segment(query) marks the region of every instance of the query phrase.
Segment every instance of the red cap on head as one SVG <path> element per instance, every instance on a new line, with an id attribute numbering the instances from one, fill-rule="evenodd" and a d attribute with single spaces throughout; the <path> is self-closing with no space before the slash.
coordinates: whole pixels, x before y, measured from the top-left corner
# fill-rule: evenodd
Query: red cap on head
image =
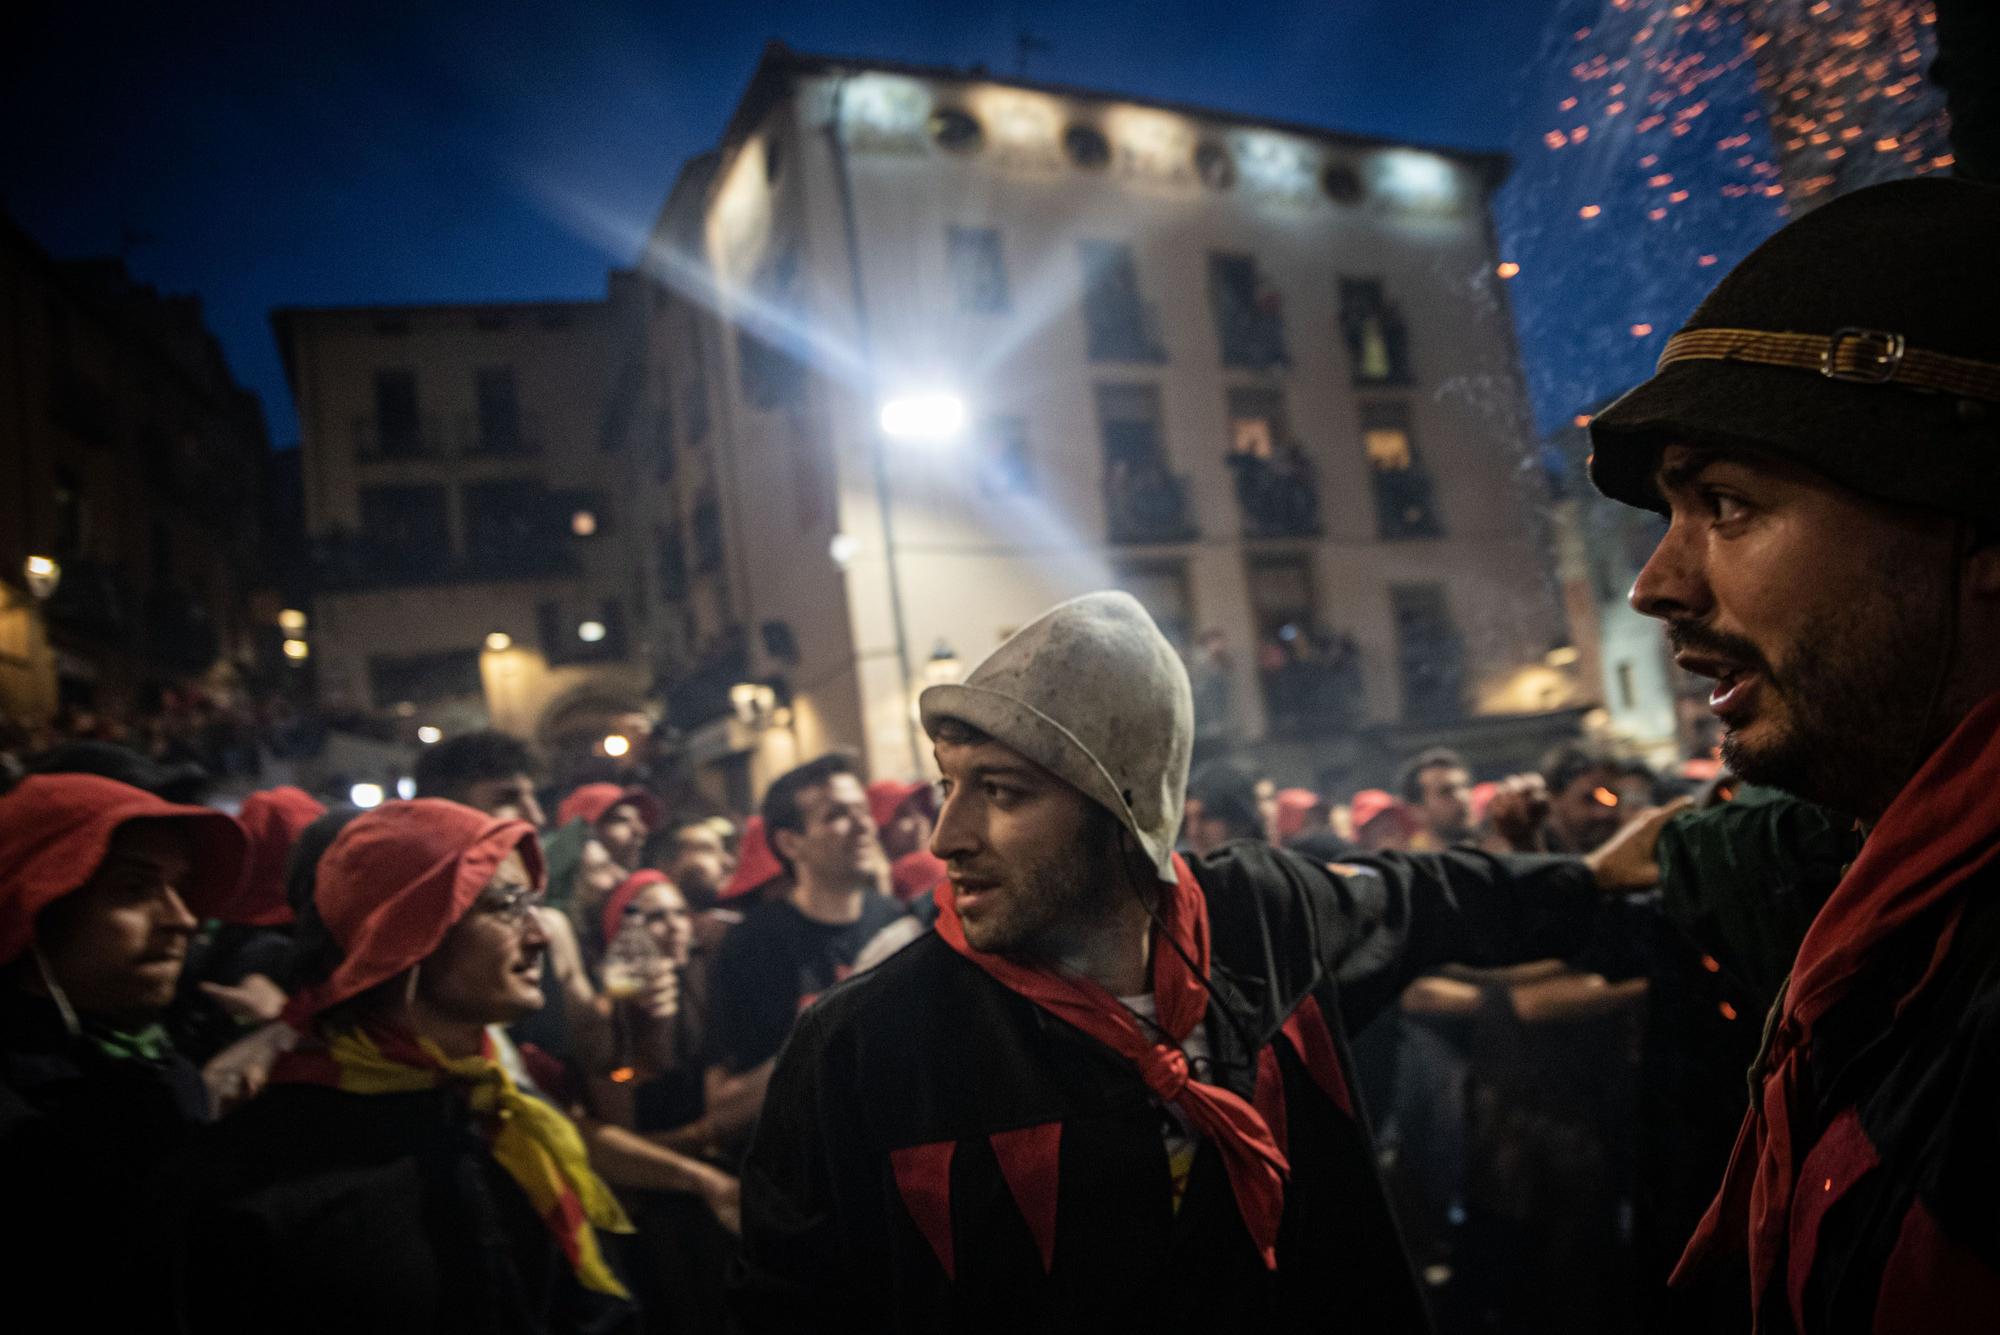
<path id="1" fill-rule="evenodd" d="M 612 892 L 603 905 L 601 921 L 604 942 L 608 945 L 620 931 L 626 911 L 638 894 L 649 886 L 661 884 L 672 885 L 671 879 L 663 872 L 650 868 L 645 868 L 631 874 Z"/>
<path id="2" fill-rule="evenodd" d="M 592 825 L 601 821 L 608 812 L 618 805 L 629 804 L 637 808 L 649 831 L 658 828 L 665 815 L 658 800 L 645 789 L 604 782 L 583 785 L 568 795 L 558 808 L 556 823 L 558 829 L 579 818 Z"/>
<path id="3" fill-rule="evenodd" d="M 873 822 L 879 830 L 892 823 L 903 806 L 928 788 L 928 784 L 886 780 L 877 780 L 867 786 L 867 797 Z"/>
<path id="4" fill-rule="evenodd" d="M 762 815 L 752 815 L 745 821 L 739 847 L 739 860 L 734 873 L 718 897 L 727 900 L 750 894 L 784 874 L 784 869 L 769 847 Z"/>
<path id="5" fill-rule="evenodd" d="M 1302 788 L 1286 788 L 1276 794 L 1276 813 L 1274 821 L 1275 842 L 1282 845 L 1303 832 L 1313 811 L 1320 806 L 1322 800 L 1316 792 Z"/>
<path id="6" fill-rule="evenodd" d="M 237 818 L 247 838 L 248 849 L 240 884 L 228 904 L 217 910 L 216 916 L 227 922 L 251 926 L 272 926 L 292 923 L 294 917 L 286 893 L 286 873 L 290 853 L 302 830 L 325 813 L 326 807 L 303 790 L 288 786 L 252 793 L 243 800 Z"/>
<path id="7" fill-rule="evenodd" d="M 169 820 L 187 827 L 193 841 L 193 866 L 185 884 L 176 889 L 191 912 L 206 918 L 234 893 L 244 860 L 245 840 L 241 827 L 226 814 L 210 808 L 176 805 L 118 781 L 87 774 L 30 775 L 0 800 L 0 963 L 10 962 L 26 950 L 33 939 L 34 919 L 46 906 L 85 885 L 103 862 L 116 831 L 134 820 Z"/>
<path id="8" fill-rule="evenodd" d="M 1414 834 L 1417 829 L 1417 821 L 1407 805 L 1387 791 L 1369 788 L 1356 793 L 1350 805 L 1353 826 L 1357 834 L 1377 820 L 1391 819 L 1406 836 Z"/>
<path id="9" fill-rule="evenodd" d="M 402 973 L 434 952 L 452 926 L 465 914 L 511 852 L 520 851 L 533 886 L 543 886 L 545 872 L 532 825 L 522 820 L 500 820 L 442 798 L 387 802 L 348 823 L 320 860 L 314 895 L 315 908 L 345 958 L 327 979 L 299 990 L 286 1009 L 286 1019 L 298 1027 L 322 1010 Z"/>

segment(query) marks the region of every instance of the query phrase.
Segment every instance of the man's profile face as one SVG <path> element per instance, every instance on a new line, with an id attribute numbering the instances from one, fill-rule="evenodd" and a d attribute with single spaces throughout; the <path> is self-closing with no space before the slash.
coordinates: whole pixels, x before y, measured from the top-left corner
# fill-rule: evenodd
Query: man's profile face
<path id="1" fill-rule="evenodd" d="M 779 830 L 774 833 L 787 857 L 822 884 L 842 888 L 866 883 L 882 857 L 864 787 L 853 774 L 834 774 L 824 784 L 803 790 L 798 797 L 803 829 L 799 831 Z"/>
<path id="2" fill-rule="evenodd" d="M 1597 766 L 1578 774 L 1561 791 L 1550 793 L 1550 823 L 1569 851 L 1580 853 L 1592 851 L 1607 842 L 1618 832 L 1625 815 L 1617 788 L 1621 775 L 1612 766 Z"/>
<path id="3" fill-rule="evenodd" d="M 946 863 L 956 906 L 968 942 L 978 950 L 1029 959 L 1060 957 L 1067 945 L 1112 915 L 1120 888 L 1113 827 L 1079 790 L 998 742 L 963 744 L 940 740 L 934 746 L 945 800 L 931 842 L 931 852 Z"/>
<path id="4" fill-rule="evenodd" d="M 609 809 L 597 823 L 596 834 L 613 860 L 622 866 L 630 868 L 638 866 L 638 857 L 648 832 L 643 815 L 635 804 L 621 801 Z"/>
<path id="5" fill-rule="evenodd" d="M 540 831 L 546 827 L 545 814 L 538 800 L 532 778 L 525 773 L 478 781 L 467 788 L 463 800 L 464 804 L 499 819 L 523 819 Z"/>
<path id="6" fill-rule="evenodd" d="M 1470 775 L 1465 769 L 1448 765 L 1429 766 L 1418 774 L 1417 779 L 1421 794 L 1420 813 L 1425 826 L 1436 838 L 1447 843 L 1463 839 L 1470 833 L 1471 817 Z"/>
<path id="7" fill-rule="evenodd" d="M 1638 577 L 1629 599 L 1638 611 L 1663 621 L 1681 667 L 1715 681 L 1709 705 L 1724 726 L 1723 759 L 1736 773 L 1856 815 L 1872 818 L 1900 788 L 1934 738 L 1923 737 L 1945 650 L 1947 573 L 1954 558 L 1951 525 L 1935 516 L 1873 502 L 1789 461 L 1747 453 L 1719 453 L 1673 444 L 1663 454 L 1656 481 L 1671 510 L 1670 529 Z"/>
<path id="8" fill-rule="evenodd" d="M 133 1028 L 153 1021 L 173 1000 L 191 937 L 199 924 L 181 897 L 193 867 L 188 832 L 168 822 L 134 821 L 116 830 L 104 860 L 84 886 L 47 907 L 36 921 L 36 941 L 57 983 L 79 1013 Z"/>
<path id="9" fill-rule="evenodd" d="M 699 822 L 682 827 L 675 835 L 675 853 L 670 865 L 662 868 L 696 908 L 712 905 L 734 868 L 720 835 L 709 822 Z"/>
<path id="10" fill-rule="evenodd" d="M 541 977 L 547 941 L 536 912 L 540 900 L 518 851 L 509 855 L 476 900 L 418 969 L 418 992 L 424 1003 L 436 1012 L 455 1021 L 481 1024 L 512 1023 L 533 1013 L 544 1004 Z"/>

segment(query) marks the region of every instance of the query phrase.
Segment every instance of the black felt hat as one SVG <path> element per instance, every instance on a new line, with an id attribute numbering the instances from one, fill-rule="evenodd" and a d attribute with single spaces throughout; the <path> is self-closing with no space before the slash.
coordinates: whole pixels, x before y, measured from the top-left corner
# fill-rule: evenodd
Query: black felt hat
<path id="1" fill-rule="evenodd" d="M 1865 495 L 1985 522 L 2000 522 L 2000 189 L 1958 180 L 1929 178 L 1883 184 L 1836 199 L 1780 230 L 1730 272 L 1668 344 L 1656 374 L 1592 419 L 1591 478 L 1602 493 L 1637 507 L 1666 510 L 1652 479 L 1661 450 L 1672 443 L 1768 452 L 1802 463 Z"/>

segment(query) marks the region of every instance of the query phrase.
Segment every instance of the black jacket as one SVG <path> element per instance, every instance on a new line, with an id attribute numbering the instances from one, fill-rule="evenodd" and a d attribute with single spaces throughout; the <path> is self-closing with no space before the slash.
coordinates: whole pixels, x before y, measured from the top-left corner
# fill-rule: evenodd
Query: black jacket
<path id="1" fill-rule="evenodd" d="M 1264 845 L 1240 843 L 1193 865 L 1210 907 L 1214 994 L 1205 1028 L 1219 1084 L 1253 1098 L 1260 1049 L 1270 1048 L 1280 1074 L 1290 1170 L 1275 1271 L 1265 1270 L 1239 1214 L 1218 1151 L 1202 1144 L 1180 1209 L 1174 1210 L 1159 1111 L 1135 1070 L 1104 1047 L 1001 985 L 932 935 L 808 1009 L 779 1060 L 744 1174 L 744 1263 L 737 1281 L 738 1316 L 749 1330 L 1266 1331 L 1281 1329 L 1425 1330 L 1425 1312 L 1376 1173 L 1368 1131 L 1353 1096 L 1343 1027 L 1363 1025 L 1414 977 L 1445 962 L 1500 963 L 1566 953 L 1585 937 L 1598 898 L 1587 871 L 1571 858 L 1494 858 L 1473 852 L 1375 859 L 1351 876 Z M 897 1150 L 950 1145 L 948 1226 L 916 1221 L 893 1166 Z M 1282 1030 L 1310 997 L 1327 1023 L 1339 1070 L 1320 1071 Z M 1002 1155 L 1037 1135 L 1056 1149 L 1029 1175 Z M 1052 1238 L 1042 1239 L 1031 1221 L 1053 1199 Z"/>
<path id="2" fill-rule="evenodd" d="M 522 1190 L 499 1168 L 460 1096 L 448 1090 L 361 1095 L 315 1086 L 279 1084 L 209 1129 L 171 1187 L 174 1217 L 162 1231 L 176 1245 L 173 1301 L 183 1330 L 198 1335 L 261 1331 L 434 1335 L 445 1332 L 515 1335 L 637 1331 L 636 1311 L 629 1303 L 583 1289 Z"/>

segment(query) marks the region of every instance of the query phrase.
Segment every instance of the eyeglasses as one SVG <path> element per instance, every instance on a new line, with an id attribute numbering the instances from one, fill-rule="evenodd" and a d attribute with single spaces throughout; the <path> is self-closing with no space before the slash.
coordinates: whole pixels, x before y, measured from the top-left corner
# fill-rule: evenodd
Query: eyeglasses
<path id="1" fill-rule="evenodd" d="M 543 902 L 542 893 L 527 887 L 517 887 L 503 892 L 489 892 L 482 895 L 475 905 L 476 911 L 495 918 L 518 931 L 527 925 Z"/>

